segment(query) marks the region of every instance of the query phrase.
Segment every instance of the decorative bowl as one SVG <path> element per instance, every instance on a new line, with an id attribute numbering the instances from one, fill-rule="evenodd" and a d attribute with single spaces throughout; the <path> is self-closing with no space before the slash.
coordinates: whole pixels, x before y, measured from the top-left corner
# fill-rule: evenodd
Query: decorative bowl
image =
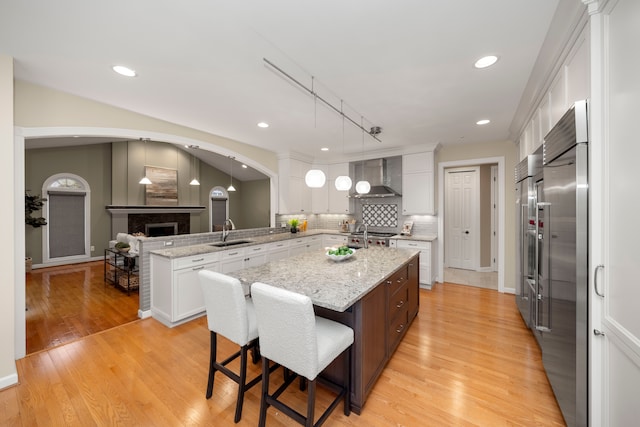
<path id="1" fill-rule="evenodd" d="M 337 262 L 345 260 L 353 256 L 353 254 L 354 256 L 356 251 L 353 249 L 351 249 L 352 252 L 353 253 L 340 256 L 341 255 L 331 255 L 330 256 L 329 251 L 325 252 L 325 255 L 330 259 Z"/>

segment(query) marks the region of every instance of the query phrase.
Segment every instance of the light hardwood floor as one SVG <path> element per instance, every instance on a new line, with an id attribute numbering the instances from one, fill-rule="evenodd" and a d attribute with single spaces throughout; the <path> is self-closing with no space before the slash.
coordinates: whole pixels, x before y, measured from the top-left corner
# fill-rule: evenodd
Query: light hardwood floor
<path id="1" fill-rule="evenodd" d="M 541 355 L 533 337 L 524 326 L 515 305 L 513 296 L 486 289 L 449 284 L 437 284 L 432 291 L 420 290 L 420 312 L 372 391 L 361 415 L 343 416 L 341 406 L 328 419 L 326 426 L 544 426 L 565 425 L 542 367 Z M 170 330 L 153 319 L 139 320 L 48 350 L 33 354 L 17 362 L 20 384 L 0 392 L 0 425 L 39 426 L 64 425 L 183 426 L 190 425 L 233 426 L 236 385 L 222 375 L 217 375 L 213 396 L 210 400 L 205 399 L 209 351 L 209 334 L 205 324 L 207 319 L 203 317 Z M 259 385 L 246 394 L 241 426 L 257 426 L 259 407 Z M 269 408 L 267 426 L 294 426 L 294 422 Z M 286 395 L 301 411 L 304 407 L 304 394 L 292 386 Z M 222 338 L 220 353 L 227 354 L 237 348 Z M 327 395 L 321 388 L 318 393 L 319 407 L 327 404 Z M 259 373 L 259 365 L 249 367 L 253 374 Z"/>

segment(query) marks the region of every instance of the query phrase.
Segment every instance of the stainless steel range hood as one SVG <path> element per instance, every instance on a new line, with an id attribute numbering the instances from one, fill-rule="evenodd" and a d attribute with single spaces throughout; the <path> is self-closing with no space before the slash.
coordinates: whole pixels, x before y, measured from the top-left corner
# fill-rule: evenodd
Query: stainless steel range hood
<path id="1" fill-rule="evenodd" d="M 401 193 L 397 190 L 401 188 L 401 166 L 402 158 L 400 156 L 383 159 L 367 160 L 363 162 L 354 162 L 354 177 L 352 177 L 354 184 L 363 179 L 368 181 L 371 185 L 371 189 L 369 193 L 365 194 L 359 194 L 355 191 L 350 194 L 351 197 L 358 198 L 375 198 L 394 197 L 401 196 Z"/>

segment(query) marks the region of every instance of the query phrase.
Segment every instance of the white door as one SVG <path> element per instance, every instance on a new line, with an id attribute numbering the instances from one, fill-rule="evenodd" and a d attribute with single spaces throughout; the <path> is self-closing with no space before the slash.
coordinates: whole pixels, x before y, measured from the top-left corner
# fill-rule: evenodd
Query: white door
<path id="1" fill-rule="evenodd" d="M 636 0 L 619 0 L 605 14 L 608 20 L 597 14 L 592 16 L 593 52 L 608 60 L 601 75 L 600 70 L 595 70 L 593 86 L 596 100 L 602 100 L 602 111 L 597 104 L 591 110 L 591 132 L 594 136 L 591 142 L 591 176 L 595 177 L 591 203 L 593 223 L 592 256 L 591 260 L 595 282 L 590 292 L 592 321 L 591 328 L 591 425 L 616 426 L 637 425 L 640 400 L 640 289 L 638 285 L 638 243 L 640 239 L 640 229 L 636 225 L 637 214 L 640 210 L 640 200 L 637 189 L 640 146 L 637 142 L 637 100 L 640 96 L 640 57 L 629 53 L 640 51 L 640 3 Z"/>
<path id="2" fill-rule="evenodd" d="M 466 168 L 452 169 L 446 170 L 445 219 L 445 248 L 447 255 L 444 263 L 449 267 L 475 270 L 479 264 L 477 261 L 479 240 L 478 217 L 478 183 L 479 167 L 474 167 Z"/>

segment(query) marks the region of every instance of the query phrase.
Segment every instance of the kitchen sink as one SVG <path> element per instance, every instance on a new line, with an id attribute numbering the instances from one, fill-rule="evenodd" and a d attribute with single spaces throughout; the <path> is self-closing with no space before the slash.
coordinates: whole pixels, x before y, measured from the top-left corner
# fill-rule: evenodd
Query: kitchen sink
<path id="1" fill-rule="evenodd" d="M 253 241 L 251 240 L 231 240 L 233 241 L 219 242 L 210 244 L 210 246 L 219 247 L 227 247 L 234 246 L 242 244 L 253 243 Z"/>

